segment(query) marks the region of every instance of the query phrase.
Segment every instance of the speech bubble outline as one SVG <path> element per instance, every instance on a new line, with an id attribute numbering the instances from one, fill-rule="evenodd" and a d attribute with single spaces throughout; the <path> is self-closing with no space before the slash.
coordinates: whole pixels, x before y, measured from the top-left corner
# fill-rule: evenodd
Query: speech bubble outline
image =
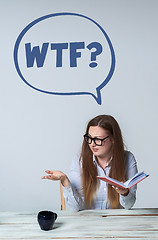
<path id="1" fill-rule="evenodd" d="M 13 54 L 15 67 L 20 78 L 29 86 L 35 90 L 48 94 L 59 95 L 70 95 L 68 96 L 75 95 L 91 95 L 96 101 L 100 106 L 102 102 L 101 99 L 101 90 L 110 80 L 114 72 L 115 66 L 115 55 L 113 47 L 111 42 L 110 39 L 105 31 L 97 22 L 90 18 L 81 14 L 65 12 L 61 13 L 55 13 L 43 16 L 35 20 L 30 23 L 22 30 L 17 39 L 15 43 L 14 50 Z M 36 24 L 46 19 L 58 16 L 68 16 L 66 15 L 82 17 L 89 20 L 92 22 L 101 30 L 107 41 L 110 49 L 111 57 L 111 66 L 108 74 L 104 81 L 97 87 L 96 86 L 96 91 L 97 95 L 95 96 L 93 93 L 89 92 L 51 92 L 40 89 L 37 88 L 33 86 L 28 82 L 26 80 L 23 76 L 20 70 L 20 68 L 18 62 L 18 51 L 20 44 L 21 41 L 24 36 L 29 30 L 32 27 Z"/>

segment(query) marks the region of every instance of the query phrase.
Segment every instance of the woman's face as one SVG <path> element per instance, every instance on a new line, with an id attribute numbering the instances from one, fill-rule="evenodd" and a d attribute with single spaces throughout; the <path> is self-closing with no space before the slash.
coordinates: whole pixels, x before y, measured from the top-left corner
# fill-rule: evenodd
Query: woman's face
<path id="1" fill-rule="evenodd" d="M 95 156 L 99 158 L 108 158 L 112 156 L 113 139 L 112 138 L 109 134 L 109 132 L 102 128 L 98 126 L 90 126 L 88 133 L 88 136 L 92 138 L 96 138 L 103 139 L 108 136 L 109 136 L 109 137 L 102 141 L 102 145 L 101 146 L 97 146 L 93 140 L 89 145 L 90 148 L 94 155 Z M 97 141 L 96 142 L 97 144 Z"/>

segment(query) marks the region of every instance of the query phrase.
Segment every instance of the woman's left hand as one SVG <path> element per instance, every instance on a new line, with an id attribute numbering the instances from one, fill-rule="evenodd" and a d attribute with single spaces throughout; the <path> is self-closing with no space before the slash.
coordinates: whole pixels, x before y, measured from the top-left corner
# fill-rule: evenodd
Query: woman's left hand
<path id="1" fill-rule="evenodd" d="M 124 189 L 112 186 L 120 195 L 127 196 L 129 192 L 129 189 L 128 188 Z"/>

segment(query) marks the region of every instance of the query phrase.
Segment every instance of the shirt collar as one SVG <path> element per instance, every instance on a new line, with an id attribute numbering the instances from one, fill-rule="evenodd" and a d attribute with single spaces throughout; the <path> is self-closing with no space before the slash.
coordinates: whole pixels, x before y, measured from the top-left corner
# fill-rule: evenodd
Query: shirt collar
<path id="1" fill-rule="evenodd" d="M 98 165 L 98 163 L 95 156 L 93 154 L 93 162 L 97 167 Z M 112 157 L 111 157 L 106 167 L 111 167 L 112 163 Z"/>

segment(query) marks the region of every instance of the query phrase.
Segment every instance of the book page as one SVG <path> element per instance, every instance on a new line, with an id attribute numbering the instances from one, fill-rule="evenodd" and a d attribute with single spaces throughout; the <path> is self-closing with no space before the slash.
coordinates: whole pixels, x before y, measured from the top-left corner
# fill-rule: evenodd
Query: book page
<path id="1" fill-rule="evenodd" d="M 130 188 L 138 183 L 144 179 L 150 175 L 148 175 L 143 172 L 139 172 L 141 173 L 138 173 L 133 177 L 124 183 L 126 187 L 127 186 L 129 188 Z"/>
<path id="2" fill-rule="evenodd" d="M 144 172 L 140 172 L 140 173 L 135 174 L 132 178 L 123 183 L 120 182 L 114 179 L 107 176 L 103 177 L 97 176 L 97 178 L 106 182 L 107 183 L 112 185 L 113 186 L 124 189 L 126 188 L 130 188 L 132 187 L 150 175 L 145 174 Z"/>
<path id="3" fill-rule="evenodd" d="M 97 178 L 106 182 L 109 184 L 111 184 L 113 186 L 124 189 L 127 187 L 122 183 L 114 179 L 107 176 L 103 177 L 97 176 Z"/>

